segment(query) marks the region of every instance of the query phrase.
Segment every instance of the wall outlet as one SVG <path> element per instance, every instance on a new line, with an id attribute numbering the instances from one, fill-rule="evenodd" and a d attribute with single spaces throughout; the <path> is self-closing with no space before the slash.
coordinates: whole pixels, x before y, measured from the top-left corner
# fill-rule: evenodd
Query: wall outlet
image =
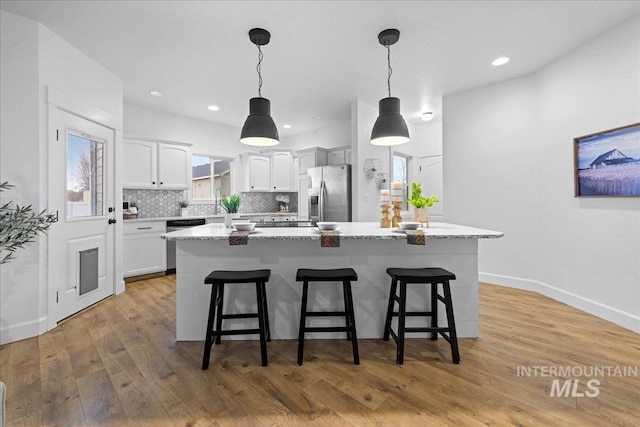
<path id="1" fill-rule="evenodd" d="M 363 202 L 367 202 L 369 201 L 369 197 L 368 193 L 364 193 L 362 196 L 362 200 Z"/>

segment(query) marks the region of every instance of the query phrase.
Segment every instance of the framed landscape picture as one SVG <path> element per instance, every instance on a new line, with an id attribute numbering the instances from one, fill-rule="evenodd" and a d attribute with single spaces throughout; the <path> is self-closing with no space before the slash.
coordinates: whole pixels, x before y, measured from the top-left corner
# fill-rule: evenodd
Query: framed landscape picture
<path id="1" fill-rule="evenodd" d="M 622 197 L 640 197 L 640 123 L 626 126 L 576 138 L 574 138 L 575 184 L 575 197 L 589 196 Z"/>

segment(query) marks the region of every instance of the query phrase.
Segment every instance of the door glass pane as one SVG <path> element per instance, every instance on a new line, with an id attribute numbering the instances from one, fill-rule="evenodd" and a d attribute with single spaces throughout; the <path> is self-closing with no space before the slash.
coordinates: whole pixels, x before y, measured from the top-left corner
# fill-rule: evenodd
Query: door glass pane
<path id="1" fill-rule="evenodd" d="M 103 201 L 104 181 L 104 142 L 92 140 L 90 138 L 69 133 L 67 137 L 67 187 L 66 191 L 67 209 L 67 218 L 87 217 L 104 215 Z"/>

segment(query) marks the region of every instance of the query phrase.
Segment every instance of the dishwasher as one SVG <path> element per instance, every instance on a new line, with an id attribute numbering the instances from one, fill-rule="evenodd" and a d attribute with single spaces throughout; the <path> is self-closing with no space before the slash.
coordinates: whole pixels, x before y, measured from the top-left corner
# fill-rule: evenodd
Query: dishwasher
<path id="1" fill-rule="evenodd" d="M 181 230 L 192 227 L 203 225 L 207 222 L 202 218 L 192 218 L 194 219 L 172 220 L 167 221 L 166 228 L 167 233 Z M 176 241 L 167 241 L 167 267 L 166 274 L 176 273 Z"/>

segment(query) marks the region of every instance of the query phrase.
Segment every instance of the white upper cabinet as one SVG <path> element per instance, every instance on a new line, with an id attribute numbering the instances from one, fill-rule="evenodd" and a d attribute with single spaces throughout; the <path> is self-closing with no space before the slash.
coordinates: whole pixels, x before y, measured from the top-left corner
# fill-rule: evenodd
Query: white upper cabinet
<path id="1" fill-rule="evenodd" d="M 292 191 L 294 185 L 292 178 L 293 161 L 291 152 L 287 151 L 265 151 L 264 154 L 244 153 L 240 154 L 242 179 L 241 191 Z"/>
<path id="2" fill-rule="evenodd" d="M 271 189 L 274 191 L 290 191 L 293 189 L 292 184 L 292 168 L 293 162 L 291 153 L 287 151 L 275 151 L 271 153 Z"/>
<path id="3" fill-rule="evenodd" d="M 157 143 L 144 141 L 132 140 L 125 140 L 124 147 L 124 188 L 148 188 L 150 189 L 157 188 Z"/>
<path id="4" fill-rule="evenodd" d="M 149 189 L 188 189 L 190 181 L 191 155 L 189 146 L 185 145 L 162 143 L 140 140 L 124 139 L 124 188 Z"/>
<path id="5" fill-rule="evenodd" d="M 338 149 L 334 149 L 329 151 L 328 156 L 328 165 L 332 165 L 351 164 L 351 148 L 340 148 Z"/>
<path id="6" fill-rule="evenodd" d="M 159 162 L 158 171 L 159 188 L 168 189 L 189 189 L 190 176 L 189 172 L 191 161 L 190 148 L 186 146 L 167 144 L 159 144 L 158 153 L 158 158 Z"/>
<path id="7" fill-rule="evenodd" d="M 298 151 L 296 154 L 298 159 L 298 169 L 297 173 L 306 175 L 308 173 L 308 169 L 319 166 L 323 166 L 327 165 L 327 150 L 320 148 L 317 147 Z"/>
<path id="8" fill-rule="evenodd" d="M 250 153 L 244 153 L 240 155 L 241 161 L 242 183 L 242 191 L 271 191 L 270 179 L 271 167 L 270 169 L 271 160 L 270 156 Z"/>

